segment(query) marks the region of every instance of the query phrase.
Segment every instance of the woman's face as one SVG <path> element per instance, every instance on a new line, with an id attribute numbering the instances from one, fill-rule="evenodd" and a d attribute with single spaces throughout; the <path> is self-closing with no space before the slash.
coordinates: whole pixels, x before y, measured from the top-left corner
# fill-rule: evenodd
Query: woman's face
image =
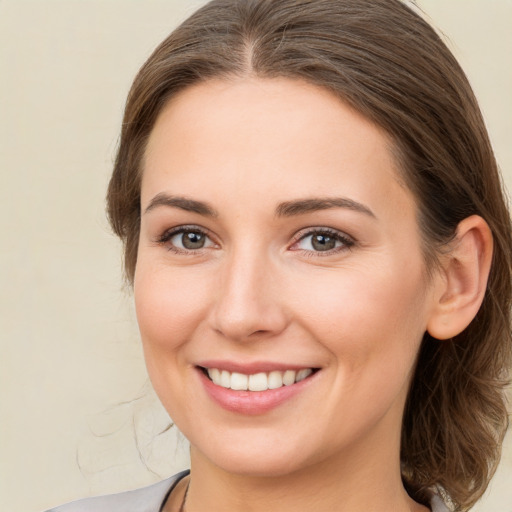
<path id="1" fill-rule="evenodd" d="M 251 78 L 228 81 L 210 81 L 187 89 L 165 106 L 150 136 L 143 170 L 141 230 L 134 287 L 137 313 L 148 370 L 155 389 L 174 421 L 192 444 L 192 456 L 231 472 L 258 475 L 283 475 L 320 462 L 364 456 L 398 457 L 401 417 L 414 363 L 432 308 L 433 287 L 427 284 L 413 197 L 400 181 L 385 133 L 329 93 L 299 81 Z"/>

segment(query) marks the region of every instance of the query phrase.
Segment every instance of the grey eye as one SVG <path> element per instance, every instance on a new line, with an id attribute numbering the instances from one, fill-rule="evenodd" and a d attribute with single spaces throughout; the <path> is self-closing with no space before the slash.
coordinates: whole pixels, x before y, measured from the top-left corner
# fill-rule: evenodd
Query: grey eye
<path id="1" fill-rule="evenodd" d="M 190 249 L 197 249 L 202 248 L 205 244 L 205 237 L 203 234 L 191 232 L 183 233 L 182 238 L 182 243 L 185 248 Z"/>
<path id="2" fill-rule="evenodd" d="M 318 251 L 325 251 L 330 250 L 336 247 L 337 240 L 330 236 L 326 234 L 317 234 L 312 236 L 311 244 L 314 249 Z"/>
<path id="3" fill-rule="evenodd" d="M 196 250 L 201 249 L 205 247 L 209 247 L 212 243 L 210 239 L 203 233 L 199 231 L 183 231 L 173 235 L 170 239 L 171 244 L 176 247 L 180 249 L 189 250 Z"/>
<path id="4" fill-rule="evenodd" d="M 309 251 L 322 252 L 328 251 L 339 247 L 343 245 L 342 241 L 338 238 L 328 233 L 317 232 L 308 235 L 301 239 L 298 244 L 298 248 Z"/>

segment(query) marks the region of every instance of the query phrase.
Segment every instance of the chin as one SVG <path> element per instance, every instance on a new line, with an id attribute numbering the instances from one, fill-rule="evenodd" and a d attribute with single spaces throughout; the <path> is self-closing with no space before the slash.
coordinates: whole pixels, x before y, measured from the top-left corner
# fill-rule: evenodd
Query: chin
<path id="1" fill-rule="evenodd" d="M 198 447 L 192 444 L 191 453 L 193 465 L 195 458 L 208 460 L 208 462 L 228 473 L 246 476 L 261 477 L 282 477 L 309 467 L 317 461 L 312 459 L 321 458 L 318 453 L 314 456 L 307 456 L 312 447 L 308 448 L 307 443 L 282 438 L 278 440 L 271 434 L 264 435 L 260 433 L 256 442 L 247 442 L 249 437 L 259 435 L 248 431 L 244 433 L 245 441 L 238 439 L 234 435 L 231 442 L 225 440 L 228 438 L 214 440 L 210 439 L 207 445 Z"/>
<path id="2" fill-rule="evenodd" d="M 230 456 L 230 454 L 224 454 L 216 460 L 212 461 L 215 465 L 227 473 L 253 477 L 269 478 L 282 477 L 298 471 L 308 466 L 300 461 L 292 460 L 285 454 L 279 452 L 274 454 L 261 454 L 253 457 L 243 456 Z"/>

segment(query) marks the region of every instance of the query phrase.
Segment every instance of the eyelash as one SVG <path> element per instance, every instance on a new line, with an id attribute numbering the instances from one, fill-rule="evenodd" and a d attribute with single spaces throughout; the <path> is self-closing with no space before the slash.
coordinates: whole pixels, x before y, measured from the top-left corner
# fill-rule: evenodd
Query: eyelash
<path id="1" fill-rule="evenodd" d="M 304 230 L 295 235 L 294 239 L 291 245 L 291 250 L 302 252 L 309 257 L 328 256 L 351 249 L 356 243 L 352 238 L 338 231 L 331 228 L 320 228 L 317 227 Z M 168 250 L 177 254 L 200 254 L 204 248 L 192 249 L 183 249 L 169 243 L 174 236 L 187 233 L 193 233 L 201 235 L 213 242 L 208 232 L 204 229 L 194 225 L 186 225 L 170 229 L 162 233 L 155 242 L 161 245 L 167 245 Z M 299 248 L 293 249 L 293 247 L 297 245 L 302 241 L 314 235 L 326 235 L 342 245 L 325 251 L 317 251 Z"/>
<path id="2" fill-rule="evenodd" d="M 200 254 L 203 248 L 195 249 L 182 249 L 168 242 L 175 236 L 180 234 L 193 233 L 201 235 L 213 242 L 208 232 L 198 226 L 192 225 L 184 225 L 186 226 L 181 226 L 170 229 L 161 234 L 156 241 L 158 245 L 167 245 L 168 250 L 177 254 Z"/>

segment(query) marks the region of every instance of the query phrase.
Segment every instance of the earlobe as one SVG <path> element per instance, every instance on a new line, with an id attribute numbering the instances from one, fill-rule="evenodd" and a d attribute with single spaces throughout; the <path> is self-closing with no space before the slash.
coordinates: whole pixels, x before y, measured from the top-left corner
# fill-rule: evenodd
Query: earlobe
<path id="1" fill-rule="evenodd" d="M 452 338 L 464 330 L 476 315 L 482 303 L 485 293 L 492 260 L 493 244 L 492 234 L 488 225 L 480 216 L 474 215 L 465 219 L 459 223 L 455 239 L 451 244 L 451 250 L 442 257 L 442 269 L 437 277 L 436 295 L 426 331 L 433 337 L 442 340 Z"/>

